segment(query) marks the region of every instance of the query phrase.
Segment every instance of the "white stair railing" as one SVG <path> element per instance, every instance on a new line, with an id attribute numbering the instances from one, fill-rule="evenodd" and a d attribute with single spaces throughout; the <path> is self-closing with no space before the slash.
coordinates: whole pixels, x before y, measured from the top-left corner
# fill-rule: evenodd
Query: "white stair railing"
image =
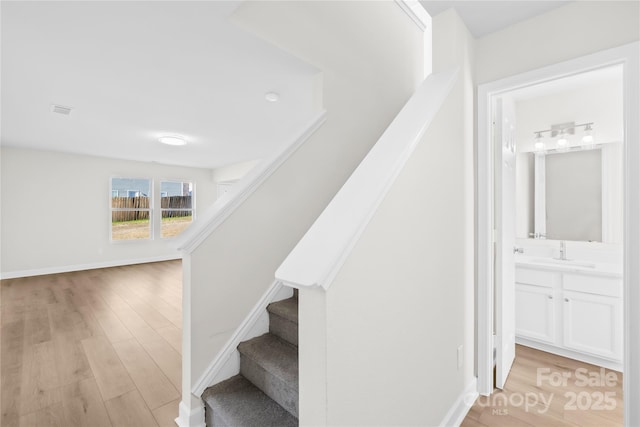
<path id="1" fill-rule="evenodd" d="M 458 69 L 427 77 L 334 198 L 278 269 L 275 278 L 294 288 L 311 287 L 328 288 L 390 188 L 430 125 L 455 83 Z"/>

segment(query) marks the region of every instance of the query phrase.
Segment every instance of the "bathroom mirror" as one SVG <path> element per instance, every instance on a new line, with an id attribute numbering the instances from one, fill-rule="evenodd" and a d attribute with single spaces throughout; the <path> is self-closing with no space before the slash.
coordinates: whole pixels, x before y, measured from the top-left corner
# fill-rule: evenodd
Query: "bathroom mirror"
<path id="1" fill-rule="evenodd" d="M 593 149 L 570 152 L 549 154 L 545 156 L 545 198 L 546 216 L 545 221 L 546 235 L 547 239 L 562 240 L 593 241 L 602 242 L 602 186 L 601 149 Z"/>
<path id="2" fill-rule="evenodd" d="M 516 166 L 515 171 L 516 237 L 599 242 L 610 244 L 621 244 L 623 239 L 623 176 L 624 144 L 622 70 L 618 65 L 587 72 L 519 89 L 510 93 L 508 98 L 515 111 Z"/>
<path id="3" fill-rule="evenodd" d="M 620 230 L 622 225 L 621 172 L 620 163 L 622 159 L 621 144 L 604 144 L 598 147 L 562 152 L 536 153 L 518 153 L 516 185 L 516 214 L 517 238 L 543 238 L 547 239 L 615 243 L 621 239 Z"/>

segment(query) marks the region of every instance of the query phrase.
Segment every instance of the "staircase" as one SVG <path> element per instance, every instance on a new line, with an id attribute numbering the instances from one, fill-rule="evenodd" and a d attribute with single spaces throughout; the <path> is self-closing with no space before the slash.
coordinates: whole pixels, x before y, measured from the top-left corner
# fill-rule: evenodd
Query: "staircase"
<path id="1" fill-rule="evenodd" d="M 296 289 L 293 297 L 270 304 L 267 308 L 269 315 L 269 333 L 240 343 L 238 350 L 240 354 L 240 374 L 208 388 L 202 395 L 205 404 L 206 422 L 207 427 L 220 426 L 239 427 L 246 426 L 277 427 L 298 426 L 298 297 Z"/>

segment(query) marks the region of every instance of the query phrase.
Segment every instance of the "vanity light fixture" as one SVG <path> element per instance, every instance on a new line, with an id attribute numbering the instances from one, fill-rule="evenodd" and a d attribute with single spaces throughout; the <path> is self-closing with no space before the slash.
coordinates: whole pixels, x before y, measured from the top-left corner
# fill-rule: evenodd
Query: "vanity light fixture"
<path id="1" fill-rule="evenodd" d="M 576 129 L 584 128 L 583 135 L 581 140 L 585 147 L 592 147 L 594 143 L 593 130 L 594 123 L 592 122 L 580 124 L 575 124 L 575 122 L 552 125 L 550 129 L 534 131 L 534 151 L 544 151 L 545 149 L 543 134 L 548 133 L 551 138 L 557 138 L 555 143 L 559 150 L 565 150 L 569 142 L 569 136 L 576 134 Z"/>
<path id="2" fill-rule="evenodd" d="M 177 146 L 181 146 L 186 145 L 187 142 L 186 142 L 185 138 L 181 136 L 174 135 L 172 136 L 163 136 L 159 138 L 158 139 L 159 142 L 168 145 Z"/>

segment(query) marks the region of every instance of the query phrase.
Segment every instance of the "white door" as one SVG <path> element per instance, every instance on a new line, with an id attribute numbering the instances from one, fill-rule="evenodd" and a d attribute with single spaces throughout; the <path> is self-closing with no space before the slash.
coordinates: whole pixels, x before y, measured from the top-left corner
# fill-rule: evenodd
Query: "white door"
<path id="1" fill-rule="evenodd" d="M 495 217 L 496 239 L 495 262 L 495 327 L 496 339 L 495 343 L 496 353 L 496 387 L 503 389 L 515 357 L 515 261 L 514 257 L 515 237 L 515 117 L 513 104 L 506 99 L 497 98 L 495 108 L 494 130 L 495 164 Z"/>

